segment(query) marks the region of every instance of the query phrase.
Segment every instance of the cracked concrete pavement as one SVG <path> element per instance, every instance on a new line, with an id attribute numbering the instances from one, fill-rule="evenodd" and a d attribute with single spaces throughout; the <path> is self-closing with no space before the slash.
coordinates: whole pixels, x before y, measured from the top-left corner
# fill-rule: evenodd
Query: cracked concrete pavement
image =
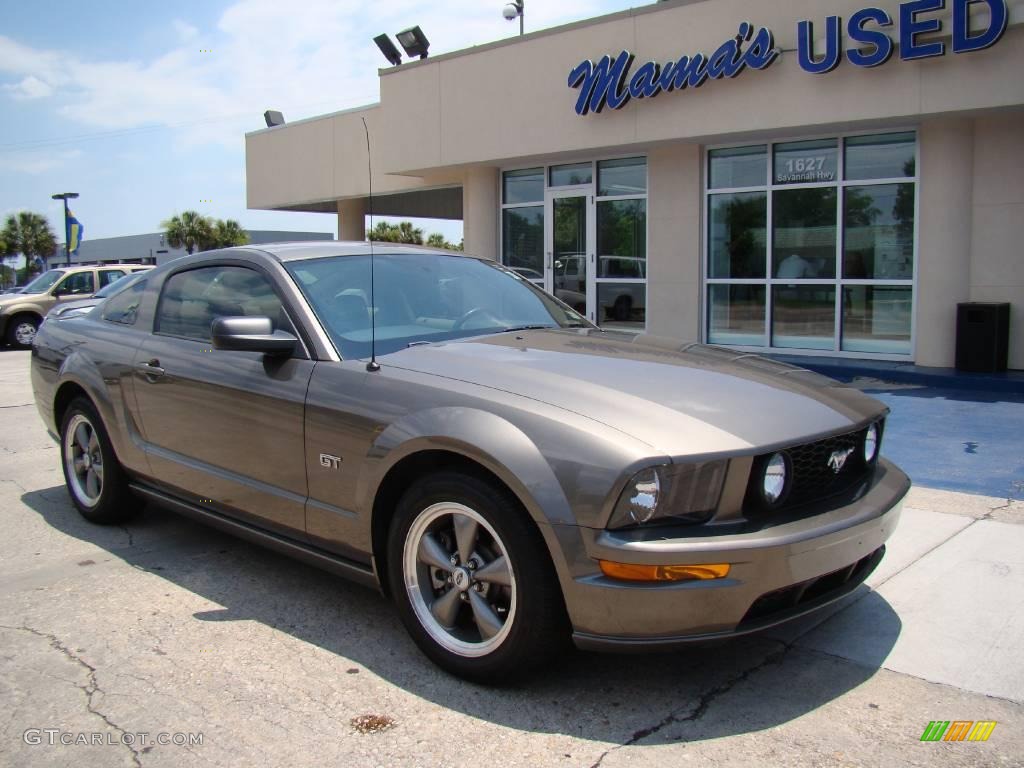
<path id="1" fill-rule="evenodd" d="M 795 766 L 1024 766 L 1024 668 L 1019 650 L 1024 633 L 1024 503 L 915 488 L 885 559 L 866 585 L 826 611 L 760 635 L 678 653 L 640 657 L 571 653 L 538 678 L 507 689 L 486 689 L 444 676 L 417 652 L 386 601 L 375 593 L 155 508 L 148 508 L 129 526 L 102 528 L 81 520 L 66 497 L 56 447 L 46 435 L 32 404 L 26 352 L 0 351 L 0 601 L 0 702 L 8 714 L 0 725 L 0 763 L 8 765 L 159 765 L 540 766 L 790 765 Z M 998 724 L 986 743 L 920 743 L 928 720 L 997 720 Z M 28 745 L 23 733 L 32 728 L 105 735 L 100 744 Z M 203 733 L 202 745 L 143 744 L 136 734 Z M 394 727 L 361 734 L 351 721 L 365 714 L 391 717 Z"/>

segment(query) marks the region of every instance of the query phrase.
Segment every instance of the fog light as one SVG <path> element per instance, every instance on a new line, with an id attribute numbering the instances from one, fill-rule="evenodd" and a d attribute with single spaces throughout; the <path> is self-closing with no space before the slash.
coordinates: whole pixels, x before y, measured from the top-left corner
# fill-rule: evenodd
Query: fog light
<path id="1" fill-rule="evenodd" d="M 866 464 L 872 464 L 877 457 L 879 446 L 879 433 L 877 424 L 871 424 L 867 429 L 864 437 L 863 454 L 864 460 Z"/>
<path id="2" fill-rule="evenodd" d="M 616 579 L 629 581 L 664 582 L 717 579 L 726 577 L 730 570 L 730 564 L 668 565 L 652 565 L 630 564 L 599 560 L 599 565 L 604 575 Z"/>
<path id="3" fill-rule="evenodd" d="M 775 505 L 784 495 L 788 478 L 788 460 L 784 453 L 776 453 L 766 462 L 762 482 L 762 494 L 766 504 Z"/>

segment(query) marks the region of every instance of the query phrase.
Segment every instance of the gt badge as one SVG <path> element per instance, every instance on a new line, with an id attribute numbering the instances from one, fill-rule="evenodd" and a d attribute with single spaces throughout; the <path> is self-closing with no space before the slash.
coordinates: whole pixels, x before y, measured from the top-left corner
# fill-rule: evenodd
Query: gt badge
<path id="1" fill-rule="evenodd" d="M 335 456 L 329 454 L 321 453 L 319 456 L 319 462 L 322 467 L 333 469 L 338 469 L 342 460 L 341 457 Z"/>

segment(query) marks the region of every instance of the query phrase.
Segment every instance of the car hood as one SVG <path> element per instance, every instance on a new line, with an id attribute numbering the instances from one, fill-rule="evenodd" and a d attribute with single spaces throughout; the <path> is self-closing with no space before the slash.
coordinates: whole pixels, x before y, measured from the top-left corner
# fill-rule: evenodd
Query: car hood
<path id="1" fill-rule="evenodd" d="M 748 354 L 656 336 L 584 329 L 512 332 L 430 345 L 416 346 L 386 356 L 387 364 L 413 371 L 463 381 L 540 401 L 588 417 L 629 435 L 670 456 L 747 453 L 805 441 L 851 429 L 887 412 L 883 403 L 828 378 L 791 365 Z"/>

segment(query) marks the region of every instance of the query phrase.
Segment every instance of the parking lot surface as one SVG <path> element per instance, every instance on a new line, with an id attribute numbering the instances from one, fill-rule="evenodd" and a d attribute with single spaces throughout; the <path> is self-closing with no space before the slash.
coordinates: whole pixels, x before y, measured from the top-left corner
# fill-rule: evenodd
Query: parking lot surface
<path id="1" fill-rule="evenodd" d="M 538 677 L 511 688 L 489 689 L 455 680 L 433 667 L 413 646 L 384 597 L 158 509 L 148 508 L 126 528 L 89 525 L 74 511 L 64 490 L 57 447 L 45 433 L 31 400 L 27 352 L 0 351 L 0 706 L 0 764 L 74 766 L 491 766 L 1018 766 L 1024 763 L 1024 502 L 915 487 L 882 565 L 860 589 L 830 610 L 757 636 L 671 654 L 622 656 L 570 653 Z M 933 720 L 997 722 L 988 741 L 929 743 L 919 739 Z M 901 418 L 902 402 L 896 404 L 886 440 L 896 444 L 915 419 Z"/>

